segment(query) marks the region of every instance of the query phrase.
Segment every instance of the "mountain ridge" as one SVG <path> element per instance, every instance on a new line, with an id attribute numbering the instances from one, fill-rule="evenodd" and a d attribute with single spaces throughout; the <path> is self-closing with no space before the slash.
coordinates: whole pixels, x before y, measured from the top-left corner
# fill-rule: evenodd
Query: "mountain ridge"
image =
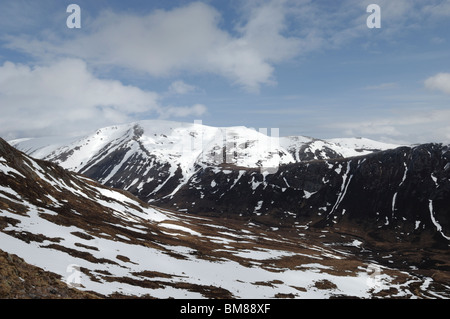
<path id="1" fill-rule="evenodd" d="M 322 140 L 305 137 L 279 137 L 277 131 L 272 132 L 273 136 L 268 136 L 264 130 L 260 132 L 243 127 L 216 128 L 195 123 L 187 123 L 153 120 L 148 120 L 100 129 L 84 137 L 71 139 L 63 138 L 61 142 L 54 138 L 30 139 L 22 139 L 10 142 L 14 147 L 35 157 L 52 161 L 67 169 L 84 174 L 108 186 L 127 190 L 148 203 L 172 196 L 201 168 L 228 165 L 235 167 L 257 168 L 274 172 L 281 165 L 305 161 L 356 156 L 371 153 L 378 150 L 398 147 L 398 145 L 381 143 L 366 139 L 335 139 L 332 143 Z"/>
<path id="2" fill-rule="evenodd" d="M 436 239 L 447 245 L 450 238 L 449 209 L 450 188 L 449 159 L 449 148 L 440 144 L 426 144 L 412 148 L 404 147 L 354 158 L 297 163 L 281 166 L 277 173 L 264 176 L 253 170 L 240 170 L 236 171 L 207 168 L 188 184 L 172 199 L 167 200 L 168 205 L 175 203 L 180 208 L 195 212 L 206 213 L 212 210 L 219 211 L 227 216 L 238 214 L 266 220 L 271 216 L 270 220 L 275 224 L 289 218 L 289 223 L 303 222 L 322 227 L 335 225 L 343 227 L 338 221 L 342 220 L 353 221 L 372 230 L 374 235 L 388 229 L 409 229 L 402 237 L 413 239 L 412 234 L 427 229 L 432 233 L 437 232 Z M 188 201 L 196 198 L 195 206 Z M 246 201 L 237 201 L 237 198 L 248 198 Z"/>

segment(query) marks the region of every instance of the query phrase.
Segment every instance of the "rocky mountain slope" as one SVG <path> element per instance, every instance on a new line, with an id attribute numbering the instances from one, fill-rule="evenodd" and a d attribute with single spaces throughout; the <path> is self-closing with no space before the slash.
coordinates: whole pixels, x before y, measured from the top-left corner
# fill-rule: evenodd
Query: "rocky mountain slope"
<path id="1" fill-rule="evenodd" d="M 372 237 L 381 238 L 391 236 L 393 240 L 419 241 L 423 236 L 432 238 L 446 247 L 450 242 L 450 147 L 438 144 L 428 144 L 414 147 L 404 147 L 353 158 L 328 160 L 282 165 L 275 174 L 261 174 L 258 170 L 241 168 L 237 169 L 228 167 L 203 168 L 173 197 L 167 199 L 166 205 L 174 205 L 178 208 L 200 213 L 214 212 L 229 216 L 235 215 L 248 216 L 263 221 L 288 225 L 297 223 L 315 226 L 347 226 L 357 228 L 359 232 L 367 230 Z"/>
<path id="2" fill-rule="evenodd" d="M 208 167 L 216 167 L 226 164 L 246 168 L 257 168 L 262 171 L 275 172 L 280 165 L 305 161 L 341 158 L 369 154 L 375 151 L 394 148 L 398 145 L 380 143 L 366 139 L 339 139 L 327 141 L 304 137 L 278 137 L 277 131 L 261 132 L 243 127 L 219 128 L 196 124 L 154 120 L 104 128 L 84 137 L 78 138 L 59 138 L 22 139 L 10 142 L 13 146 L 33 157 L 51 161 L 69 170 L 81 173 L 100 182 L 105 185 L 126 190 L 147 202 L 155 202 L 172 196 L 197 175 L 199 171 Z"/>
<path id="3" fill-rule="evenodd" d="M 47 274 L 40 283 L 39 289 L 23 290 L 32 297 L 46 297 L 50 288 L 58 280 L 77 290 L 95 297 L 204 298 L 267 298 L 396 297 L 449 298 L 448 268 L 450 264 L 444 249 L 428 248 L 419 252 L 411 246 L 400 247 L 409 259 L 389 257 L 391 251 L 374 246 L 363 238 L 335 228 L 316 228 L 298 224 L 275 228 L 236 216 L 232 219 L 191 215 L 186 213 L 153 207 L 120 190 L 110 189 L 81 175 L 70 172 L 54 164 L 34 159 L 16 150 L 0 139 L 0 248 L 7 261 L 0 270 L 0 295 L 9 298 L 16 296 L 16 291 L 9 289 L 18 280 L 30 284 L 34 274 Z M 63 296 L 56 287 L 52 294 Z M 338 213 L 343 206 L 334 204 L 335 209 Z M 426 253 L 427 265 L 421 264 Z M 433 205 L 439 207 L 437 200 Z M 17 277 L 11 277 L 13 271 Z"/>

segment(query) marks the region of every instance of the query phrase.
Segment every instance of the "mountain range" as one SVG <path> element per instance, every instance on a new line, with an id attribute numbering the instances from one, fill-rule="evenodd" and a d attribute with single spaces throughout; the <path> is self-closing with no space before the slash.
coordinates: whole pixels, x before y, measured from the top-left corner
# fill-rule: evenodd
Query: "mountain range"
<path id="1" fill-rule="evenodd" d="M 450 148 L 441 144 L 427 144 L 411 146 L 387 144 L 362 138 L 323 140 L 305 137 L 279 137 L 274 129 L 271 136 L 245 127 L 217 128 L 202 125 L 162 121 L 142 121 L 125 125 L 106 127 L 84 137 L 23 139 L 7 142 L 0 140 L 0 249 L 15 271 L 5 270 L 10 282 L 21 283 L 17 268 L 25 263 L 51 273 L 51 284 L 45 291 L 26 286 L 19 292 L 7 285 L 1 292 L 7 295 L 67 296 L 67 289 L 50 291 L 59 276 L 64 282 L 77 269 L 77 280 L 73 291 L 95 297 L 131 296 L 165 298 L 204 297 L 208 298 L 339 297 L 401 297 L 446 298 L 450 296 Z"/>
<path id="2" fill-rule="evenodd" d="M 288 137 L 278 137 L 278 131 L 272 132 L 272 137 L 263 131 L 242 127 L 219 128 L 196 124 L 154 120 L 142 121 L 124 125 L 107 127 L 85 136 L 72 138 L 60 137 L 24 139 L 10 141 L 11 145 L 31 156 L 53 162 L 68 170 L 80 173 L 96 180 L 105 185 L 126 190 L 147 202 L 155 202 L 172 197 L 185 185 L 196 178 L 200 171 L 209 168 L 257 168 L 268 173 L 276 172 L 281 165 L 311 161 L 344 158 L 369 154 L 375 151 L 397 148 L 399 145 L 387 144 L 365 139 L 344 139 L 322 140 L 302 136 Z"/>

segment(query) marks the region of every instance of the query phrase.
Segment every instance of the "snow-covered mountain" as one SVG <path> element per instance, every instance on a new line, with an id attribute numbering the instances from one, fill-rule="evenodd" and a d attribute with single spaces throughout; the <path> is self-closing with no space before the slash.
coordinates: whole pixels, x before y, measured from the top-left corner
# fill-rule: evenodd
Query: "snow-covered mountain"
<path id="1" fill-rule="evenodd" d="M 66 298 L 82 291 L 81 298 L 126 296 L 168 298 L 274 298 L 383 297 L 448 297 L 448 290 L 442 289 L 442 278 L 413 271 L 403 271 L 375 262 L 376 258 L 386 258 L 379 251 L 371 251 L 364 241 L 352 236 L 325 230 L 319 232 L 303 227 L 273 229 L 244 220 L 227 220 L 210 217 L 199 217 L 149 206 L 125 192 L 108 188 L 92 180 L 45 161 L 36 160 L 16 150 L 0 139 L 0 260 L 4 261 L 0 274 L 0 296 L 7 298 Z"/>
<path id="2" fill-rule="evenodd" d="M 449 199 L 450 193 L 450 155 L 448 146 L 437 144 L 401 147 L 360 138 L 347 139 L 319 140 L 306 137 L 281 137 L 268 135 L 243 127 L 218 128 L 195 124 L 161 121 L 144 121 L 101 129 L 90 135 L 72 140 L 32 139 L 13 141 L 13 145 L 31 155 L 45 159 L 96 180 L 105 185 L 128 191 L 148 203 L 175 210 L 211 216 L 250 218 L 274 226 L 302 223 L 310 225 L 333 225 L 357 229 L 357 234 L 365 227 L 371 236 L 409 241 L 430 237 L 446 246 L 450 241 Z"/>
<path id="3" fill-rule="evenodd" d="M 102 128 L 91 134 L 80 138 L 49 138 L 23 139 L 10 141 L 11 145 L 33 157 L 51 161 L 69 170 L 83 174 L 96 180 L 105 185 L 127 190 L 148 203 L 164 198 L 170 198 L 200 170 L 209 167 L 231 167 L 254 168 L 271 173 L 275 173 L 280 165 L 305 161 L 344 158 L 369 154 L 375 151 L 395 148 L 400 145 L 387 144 L 365 139 L 344 139 L 322 140 L 305 137 L 279 137 L 276 130 L 265 132 L 243 127 L 217 128 L 194 123 L 186 123 L 152 120 Z"/>

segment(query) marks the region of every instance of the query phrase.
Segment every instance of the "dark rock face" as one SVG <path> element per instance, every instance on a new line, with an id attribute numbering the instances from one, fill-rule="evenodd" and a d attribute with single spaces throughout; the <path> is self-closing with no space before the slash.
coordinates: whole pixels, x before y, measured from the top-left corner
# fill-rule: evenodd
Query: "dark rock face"
<path id="1" fill-rule="evenodd" d="M 406 147 L 375 153 L 362 157 L 334 160 L 306 162 L 281 166 L 275 174 L 263 174 L 258 170 L 227 167 L 202 169 L 174 196 L 157 202 L 161 205 L 186 209 L 194 213 L 213 213 L 229 217 L 240 215 L 258 218 L 275 224 L 287 221 L 305 223 L 319 227 L 328 226 L 354 225 L 371 232 L 374 237 L 386 230 L 395 231 L 397 239 L 416 240 L 421 233 L 431 233 L 435 240 L 446 242 L 450 239 L 450 151 L 448 147 L 438 144 L 427 144 L 412 148 Z"/>
<path id="2" fill-rule="evenodd" d="M 293 149 L 289 150 L 292 155 L 296 158 L 297 158 L 301 161 L 308 161 L 316 159 L 322 160 L 327 159 L 337 158 L 341 158 L 342 156 L 335 151 L 330 148 L 325 146 L 320 150 L 311 151 L 310 146 L 312 142 L 306 144 L 302 146 L 297 150 L 298 149 Z"/>
<path id="3" fill-rule="evenodd" d="M 145 202 L 149 202 L 163 197 L 171 193 L 179 184 L 182 177 L 181 169 L 176 170 L 174 174 L 170 174 L 171 166 L 166 162 L 159 162 L 157 158 L 149 154 L 145 154 L 146 151 L 139 141 L 133 141 L 131 146 L 127 143 L 115 148 L 113 151 L 105 151 L 110 153 L 105 157 L 99 156 L 99 160 L 93 159 L 94 165 L 87 165 L 79 172 L 88 177 L 101 182 L 103 185 L 120 189 L 125 189 Z M 139 148 L 139 152 L 131 152 L 131 147 Z M 131 153 L 131 157 L 126 157 Z"/>

